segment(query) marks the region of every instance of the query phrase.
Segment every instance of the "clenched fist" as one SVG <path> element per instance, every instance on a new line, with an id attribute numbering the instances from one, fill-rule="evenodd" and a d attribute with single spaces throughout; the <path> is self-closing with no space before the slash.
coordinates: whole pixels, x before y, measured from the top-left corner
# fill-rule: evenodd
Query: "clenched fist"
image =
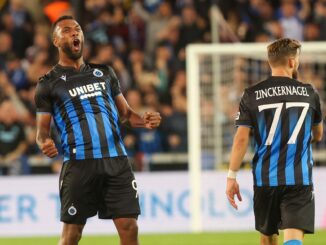
<path id="1" fill-rule="evenodd" d="M 42 152 L 42 153 L 51 158 L 52 158 L 58 155 L 58 151 L 53 140 L 49 138 L 47 138 L 42 144 L 41 142 L 39 146 Z"/>
<path id="2" fill-rule="evenodd" d="M 161 119 L 160 113 L 156 112 L 145 112 L 145 114 L 143 116 L 143 120 L 145 124 L 145 128 L 149 129 L 153 129 L 158 127 L 160 125 Z"/>

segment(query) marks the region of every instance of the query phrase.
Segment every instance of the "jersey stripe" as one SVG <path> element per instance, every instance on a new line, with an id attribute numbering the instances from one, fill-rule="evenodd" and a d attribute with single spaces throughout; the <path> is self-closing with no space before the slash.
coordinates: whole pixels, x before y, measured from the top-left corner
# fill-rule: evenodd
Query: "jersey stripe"
<path id="1" fill-rule="evenodd" d="M 272 186 L 277 186 L 278 184 L 278 165 L 279 155 L 281 143 L 281 133 L 282 117 L 281 117 L 276 128 L 273 143 L 271 146 L 270 166 L 269 167 L 269 185 Z"/>
<path id="2" fill-rule="evenodd" d="M 294 185 L 295 183 L 294 170 L 294 162 L 297 145 L 296 143 L 294 144 L 288 144 L 288 147 L 286 157 L 286 164 L 285 168 L 286 184 L 289 185 Z M 297 122 L 298 118 L 298 112 L 297 108 L 291 108 L 289 111 L 289 133 L 288 138 L 291 137 L 292 133 L 293 132 Z"/>
<path id="3" fill-rule="evenodd" d="M 119 119 L 115 116 L 118 114 L 113 112 L 115 109 L 115 105 L 110 95 L 111 94 L 110 90 L 108 90 L 107 99 L 103 101 L 105 101 L 105 105 L 109 113 L 113 118 L 113 120 L 110 120 L 110 123 L 112 130 L 114 141 L 115 147 L 117 151 L 118 155 L 125 155 L 123 151 L 120 143 L 120 139 L 118 134 L 115 122 L 116 121 Z"/>
<path id="4" fill-rule="evenodd" d="M 312 172 L 313 166 L 312 151 L 312 145 L 310 145 L 308 152 L 308 157 L 309 161 L 308 159 L 309 165 L 309 176 L 310 184 L 312 184 Z"/>
<path id="5" fill-rule="evenodd" d="M 263 159 L 267 148 L 265 144 L 266 138 L 266 126 L 265 122 L 264 113 L 258 113 L 258 122 L 259 130 L 261 138 L 261 144 L 258 148 L 258 153 L 259 157 L 257 161 L 255 172 L 257 184 L 257 186 L 262 186 L 262 169 Z"/>
<path id="6" fill-rule="evenodd" d="M 99 134 L 97 128 L 97 124 L 95 119 L 95 115 L 91 105 L 88 99 L 82 99 L 81 102 L 83 109 L 85 113 L 88 126 L 92 133 L 90 134 L 92 142 L 93 148 L 92 146 L 93 153 L 93 157 L 96 158 L 100 158 L 102 157 L 100 139 Z"/>
<path id="7" fill-rule="evenodd" d="M 84 159 L 85 157 L 84 141 L 83 132 L 81 128 L 80 121 L 75 110 L 75 108 L 71 101 L 67 101 L 65 104 L 65 109 L 66 107 L 67 114 L 71 122 L 74 136 L 75 140 L 75 153 L 73 150 L 73 154 L 75 154 L 75 158 L 78 159 Z"/>
<path id="8" fill-rule="evenodd" d="M 299 133 L 296 140 L 296 150 L 294 162 L 295 181 L 295 184 L 300 185 L 302 185 L 303 181 L 302 170 L 302 162 L 303 164 L 302 154 L 304 146 L 303 143 L 304 135 L 303 133 Z M 304 132 L 305 130 L 305 124 L 304 122 L 302 126 L 301 124 L 301 132 Z M 302 108 L 298 108 L 298 116 L 302 114 Z M 295 123 L 298 124 L 298 122 Z"/>
<path id="9" fill-rule="evenodd" d="M 269 144 L 268 142 L 270 137 L 269 136 L 272 124 L 273 118 L 274 117 L 270 116 L 269 110 L 265 110 L 261 113 L 264 115 L 265 123 L 265 129 L 266 137 L 263 142 L 263 143 L 266 148 L 266 150 L 263 156 L 262 165 L 262 173 L 261 171 L 262 179 L 262 183 L 264 186 L 269 184 L 269 175 L 270 163 L 271 149 L 271 145 L 267 145 Z"/>
<path id="10" fill-rule="evenodd" d="M 110 97 L 110 102 L 111 102 L 113 106 L 112 108 L 112 112 L 113 114 L 116 119 L 117 120 L 114 120 L 115 127 L 117 131 L 117 135 L 119 139 L 119 144 L 122 151 L 124 155 L 127 155 L 127 153 L 123 144 L 123 142 L 121 138 L 120 126 L 118 122 L 119 122 L 119 118 L 118 114 L 117 109 L 114 102 L 112 101 L 112 97 Z"/>
<path id="11" fill-rule="evenodd" d="M 308 152 L 310 151 L 310 147 L 307 147 L 310 141 L 311 136 L 310 131 L 311 133 L 311 124 L 312 122 L 311 111 L 309 111 L 306 116 L 305 127 L 304 135 L 305 135 L 303 142 L 304 150 L 303 150 L 301 155 L 302 163 L 302 172 L 303 184 L 305 185 L 309 185 L 310 183 L 309 172 L 310 164 L 308 156 Z"/>
<path id="12" fill-rule="evenodd" d="M 106 137 L 108 146 L 108 151 L 109 149 L 110 156 L 116 156 L 118 155 L 113 139 L 113 134 L 111 126 L 110 127 L 111 123 L 107 114 L 108 112 L 106 108 L 106 107 L 103 109 L 101 109 L 101 113 L 102 117 L 104 123 L 103 123 L 105 130 Z M 98 100 L 99 105 L 103 106 L 104 105 L 105 107 L 105 103 L 102 97 L 97 97 L 97 102 Z"/>
<path id="13" fill-rule="evenodd" d="M 107 137 L 105 133 L 105 127 L 102 114 L 102 110 L 105 110 L 104 105 L 104 103 L 102 103 L 102 105 L 99 103 L 97 98 L 101 98 L 99 96 L 95 97 L 89 98 L 94 114 L 95 118 L 97 131 L 99 136 L 101 155 L 107 157 L 109 157 L 110 156 L 108 144 Z"/>
<path id="14" fill-rule="evenodd" d="M 288 139 L 289 131 L 289 117 L 288 113 L 284 112 L 283 116 L 282 114 L 281 127 L 281 142 L 282 148 L 280 149 L 280 153 L 278 163 L 278 185 L 286 185 L 286 175 L 285 173 L 286 159 L 288 147 L 288 144 L 287 144 L 289 137 Z"/>
<path id="15" fill-rule="evenodd" d="M 60 131 L 62 148 L 64 153 L 65 158 L 66 157 L 70 155 L 70 151 L 68 141 L 68 135 L 66 131 L 66 124 L 64 120 L 61 115 L 59 108 L 57 105 L 54 105 L 54 123 L 55 123 L 58 130 Z M 67 160 L 69 160 L 68 158 Z"/>
<path id="16" fill-rule="evenodd" d="M 73 152 L 72 151 L 73 148 L 76 148 L 75 136 L 73 132 L 73 130 L 72 123 L 68 115 L 68 113 L 64 104 L 61 106 L 59 106 L 56 102 L 55 105 L 58 109 L 58 114 L 59 112 L 62 119 L 64 120 L 61 122 L 66 124 L 66 132 L 68 135 L 68 143 L 69 149 L 65 150 L 66 153 L 67 151 L 67 155 L 64 155 L 64 161 L 70 159 L 70 156 L 74 156 Z"/>

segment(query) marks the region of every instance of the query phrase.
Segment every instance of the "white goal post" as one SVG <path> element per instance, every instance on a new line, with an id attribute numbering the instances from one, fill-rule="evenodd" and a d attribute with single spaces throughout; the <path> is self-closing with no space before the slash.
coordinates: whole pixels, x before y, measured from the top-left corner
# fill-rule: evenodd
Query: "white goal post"
<path id="1" fill-rule="evenodd" d="M 195 44 L 187 46 L 186 51 L 187 97 L 188 109 L 188 154 L 190 193 L 191 227 L 193 232 L 198 232 L 202 231 L 201 197 L 201 173 L 202 169 L 221 169 L 223 165 L 228 161 L 228 146 L 225 146 L 225 124 L 224 115 L 230 112 L 221 113 L 222 107 L 229 104 L 228 99 L 234 91 L 229 81 L 237 82 L 237 77 L 246 76 L 250 73 L 251 78 L 246 80 L 250 82 L 258 82 L 266 76 L 266 69 L 270 69 L 266 66 L 267 52 L 267 43 L 234 43 L 232 44 Z M 300 61 L 303 65 L 304 75 L 311 73 L 313 78 L 314 71 L 320 72 L 322 78 L 326 78 L 326 42 L 302 42 Z M 207 168 L 203 160 L 209 158 L 210 163 Z M 233 72 L 237 68 L 240 72 Z M 322 159 L 326 158 L 324 153 Z M 230 114 L 234 109 L 232 107 Z M 228 76 L 227 80 L 224 76 Z"/>

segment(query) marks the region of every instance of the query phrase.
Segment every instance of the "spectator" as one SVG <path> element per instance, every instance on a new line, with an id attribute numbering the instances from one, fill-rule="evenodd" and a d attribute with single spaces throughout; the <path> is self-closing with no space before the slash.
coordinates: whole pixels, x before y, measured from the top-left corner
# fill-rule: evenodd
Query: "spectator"
<path id="1" fill-rule="evenodd" d="M 170 116 L 166 118 L 166 124 L 168 148 L 167 151 L 170 152 L 187 152 L 187 147 L 188 143 L 187 138 L 187 108 L 186 99 L 184 95 L 180 94 L 175 94 L 172 99 L 172 105 L 173 111 Z"/>
<path id="2" fill-rule="evenodd" d="M 0 70 L 1 70 L 5 69 L 5 65 L 7 57 L 11 51 L 12 49 L 12 38 L 10 34 L 8 32 L 4 31 L 0 31 Z"/>
<path id="3" fill-rule="evenodd" d="M 17 57 L 22 58 L 24 57 L 26 48 L 31 45 L 33 37 L 32 26 L 25 24 L 27 25 L 16 25 L 15 21 L 14 16 L 11 15 L 10 12 L 4 12 L 1 16 L 0 25 L 4 27 L 2 28 L 1 28 L 10 34 L 12 38 L 12 50 L 10 51 L 14 52 Z"/>
<path id="4" fill-rule="evenodd" d="M 185 48 L 187 44 L 191 43 L 200 42 L 202 38 L 202 36 L 204 32 L 204 27 L 200 25 L 198 16 L 196 11 L 193 6 L 189 5 L 186 5 L 182 10 L 182 20 L 180 28 L 180 37 L 178 45 L 179 49 L 183 49 Z M 178 50 L 175 51 L 178 52 Z"/>
<path id="5" fill-rule="evenodd" d="M 14 54 L 12 53 L 8 55 L 6 61 L 6 71 L 10 81 L 16 89 L 17 90 L 23 89 L 27 87 L 28 85 L 27 77 L 26 76 L 25 71 L 22 67 L 21 60 Z"/>
<path id="6" fill-rule="evenodd" d="M 7 171 L 2 174 L 14 175 L 21 174 L 26 174 L 30 172 L 26 165 L 26 161 L 24 161 L 23 157 L 27 147 L 24 129 L 23 125 L 18 121 L 18 116 L 14 106 L 12 102 L 7 97 L 0 105 L 0 161 L 1 165 L 7 167 Z M 5 169 L 2 167 L 3 170 Z"/>
<path id="7" fill-rule="evenodd" d="M 295 38 L 293 39 L 299 40 L 303 40 L 303 31 L 304 27 L 303 25 L 304 21 L 308 18 L 308 16 L 310 13 L 310 4 L 308 0 L 301 0 L 301 9 L 299 10 L 297 9 L 296 2 L 293 0 L 282 0 L 281 3 L 279 15 L 279 21 L 283 29 L 284 33 L 284 37 Z"/>
<path id="8" fill-rule="evenodd" d="M 139 16 L 145 21 L 146 25 L 146 46 L 145 50 L 147 55 L 150 56 L 153 54 L 157 41 L 156 36 L 159 31 L 160 30 L 167 24 L 172 16 L 171 4 L 166 1 L 162 1 L 159 5 L 155 13 L 150 13 L 146 11 L 138 1 L 136 1 L 134 5 L 134 9 Z"/>
<path id="9" fill-rule="evenodd" d="M 326 30 L 326 2 L 323 0 L 317 0 L 314 7 L 314 20 L 317 25 L 318 23 L 319 30 Z M 326 35 L 325 31 L 320 31 L 319 37 L 318 40 L 326 40 Z"/>
<path id="10" fill-rule="evenodd" d="M 160 110 L 164 119 L 161 128 L 152 135 L 144 132 L 125 129 L 125 143 L 134 159 L 138 170 L 144 169 L 151 153 L 159 151 L 185 152 L 187 150 L 186 111 L 186 81 L 185 70 L 186 56 L 185 49 L 186 45 L 197 42 L 210 42 L 209 16 L 208 12 L 212 2 L 217 2 L 228 24 L 238 40 L 254 42 L 267 42 L 285 36 L 292 36 L 309 41 L 326 40 L 326 35 L 323 31 L 326 27 L 326 5 L 324 0 L 285 0 L 275 1 L 265 0 L 231 1 L 183 0 L 126 1 L 116 0 L 78 0 L 74 1 L 62 0 L 51 1 L 45 0 L 41 1 L 44 12 L 40 13 L 30 7 L 40 2 L 36 0 L 31 0 L 32 4 L 27 11 L 24 0 L 8 0 L 6 4 L 0 6 L 0 100 L 9 97 L 20 115 L 18 119 L 25 129 L 28 146 L 27 153 L 33 156 L 31 161 L 48 161 L 48 159 L 34 159 L 38 154 L 37 149 L 33 149 L 34 129 L 35 125 L 34 88 L 40 76 L 44 75 L 52 66 L 56 54 L 50 41 L 50 22 L 63 13 L 75 13 L 85 27 L 84 59 L 88 62 L 106 64 L 114 67 L 121 84 L 121 89 L 130 104 L 135 108 L 142 110 L 146 107 Z M 233 129 L 229 122 L 233 119 L 235 107 L 240 96 L 239 91 L 262 76 L 267 76 L 270 71 L 258 59 L 228 61 L 223 59 L 222 62 L 230 62 L 235 69 L 228 75 L 223 77 L 222 86 L 219 91 L 228 98 L 228 103 L 223 103 L 219 119 L 228 126 L 224 126 L 224 146 L 227 146 Z M 312 81 L 323 99 L 325 98 L 325 77 L 321 71 L 325 70 L 324 64 L 318 66 L 302 64 L 300 73 L 304 80 Z M 212 101 L 202 99 L 203 113 L 203 122 L 208 124 L 215 120 Z M 208 71 L 200 70 L 200 81 L 212 83 L 212 74 Z M 220 33 L 222 43 L 232 41 L 222 27 Z M 57 172 L 61 165 L 53 163 L 53 171 Z M 211 64 L 211 60 L 203 57 L 205 63 Z M 143 144 L 136 144 L 139 138 Z M 149 147 L 149 152 L 145 152 L 145 147 Z M 204 91 L 205 94 L 213 91 Z"/>

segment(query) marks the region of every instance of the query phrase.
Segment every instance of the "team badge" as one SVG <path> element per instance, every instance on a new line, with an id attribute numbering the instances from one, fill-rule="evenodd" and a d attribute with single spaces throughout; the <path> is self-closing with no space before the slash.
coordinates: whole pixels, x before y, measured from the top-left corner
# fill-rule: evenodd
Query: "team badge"
<path id="1" fill-rule="evenodd" d="M 76 215 L 77 211 L 77 209 L 72 205 L 73 206 L 69 207 L 68 212 L 68 214 L 72 216 Z"/>
<path id="2" fill-rule="evenodd" d="M 94 69 L 93 74 L 94 76 L 98 77 L 102 77 L 103 76 L 103 72 L 102 71 L 98 69 Z"/>

